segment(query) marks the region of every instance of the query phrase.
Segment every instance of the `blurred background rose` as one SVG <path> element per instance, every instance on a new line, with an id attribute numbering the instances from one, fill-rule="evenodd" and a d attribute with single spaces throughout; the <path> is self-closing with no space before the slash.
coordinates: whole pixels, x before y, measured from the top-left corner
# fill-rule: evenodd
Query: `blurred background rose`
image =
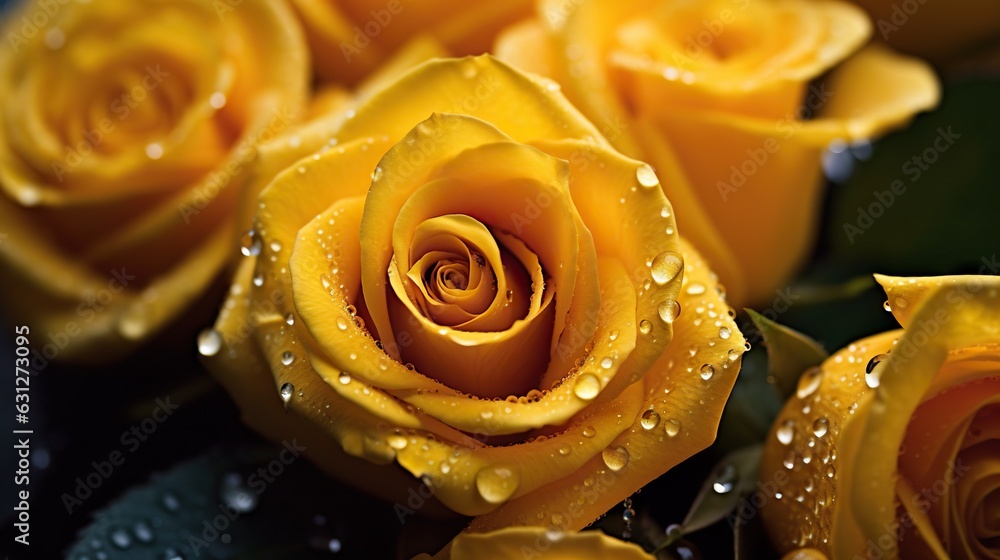
<path id="1" fill-rule="evenodd" d="M 864 47 L 871 34 L 871 24 L 864 12 L 844 2 L 799 0 L 694 2 L 685 0 L 600 2 L 540 1 L 536 19 L 513 26 L 498 38 L 496 49 L 501 59 L 558 80 L 569 98 L 625 153 L 649 161 L 664 178 L 663 188 L 679 212 L 678 225 L 710 261 L 737 306 L 773 299 L 775 290 L 787 282 L 813 250 L 824 185 L 821 156 L 831 144 L 843 146 L 865 141 L 907 123 L 914 114 L 937 105 L 938 83 L 927 64 L 878 48 Z"/>
<path id="2" fill-rule="evenodd" d="M 532 9 L 532 0 L 514 0 L 498 2 L 467 2 L 452 0 L 288 0 L 298 14 L 306 33 L 317 74 L 325 81 L 353 85 L 380 66 L 409 41 L 419 37 L 429 38 L 439 45 L 443 56 L 458 56 L 483 53 L 489 51 L 498 30 L 530 14 Z"/>
<path id="3" fill-rule="evenodd" d="M 36 333 L 40 358 L 104 363 L 124 354 L 177 319 L 203 295 L 232 257 L 236 241 L 235 208 L 247 167 L 260 145 L 289 127 L 302 114 L 308 87 L 308 58 L 304 40 L 291 10 L 280 0 L 247 0 L 235 6 L 182 0 L 130 2 L 96 1 L 46 4 L 26 3 L 4 21 L 5 48 L 0 53 L 0 89 L 4 101 L 0 118 L 0 219 L 6 236 L 0 246 L 3 287 L 0 293 L 10 316 L 29 323 Z"/>

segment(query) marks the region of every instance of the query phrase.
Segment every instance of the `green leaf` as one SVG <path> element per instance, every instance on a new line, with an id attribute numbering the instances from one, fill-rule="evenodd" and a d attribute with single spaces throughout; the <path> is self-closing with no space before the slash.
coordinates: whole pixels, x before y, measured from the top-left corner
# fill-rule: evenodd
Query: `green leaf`
<path id="1" fill-rule="evenodd" d="M 740 498 L 754 488 L 757 478 L 763 445 L 757 444 L 730 453 L 719 462 L 705 481 L 682 525 L 684 534 L 689 534 L 714 524 L 723 519 L 734 510 Z"/>
<path id="2" fill-rule="evenodd" d="M 774 385 L 783 399 L 787 399 L 795 390 L 798 378 L 808 368 L 819 365 L 829 355 L 819 343 L 800 333 L 777 323 L 752 310 L 746 309 L 748 313 L 763 337 L 769 360 L 769 368 Z"/>
<path id="3" fill-rule="evenodd" d="M 317 503 L 316 490 L 330 484 L 290 447 L 260 446 L 215 452 L 179 465 L 126 492 L 120 499 L 95 514 L 92 523 L 80 532 L 78 540 L 69 550 L 67 559 L 100 558 L 108 560 L 137 560 L 204 557 L 216 559 L 329 558 L 333 538 L 328 529 L 315 523 L 316 514 L 331 504 Z"/>

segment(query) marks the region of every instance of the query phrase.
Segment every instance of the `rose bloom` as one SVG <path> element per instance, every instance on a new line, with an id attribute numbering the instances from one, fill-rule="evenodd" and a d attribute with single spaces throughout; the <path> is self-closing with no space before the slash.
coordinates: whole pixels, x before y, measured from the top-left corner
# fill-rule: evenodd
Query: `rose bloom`
<path id="1" fill-rule="evenodd" d="M 532 0 L 508 0 L 501 2 L 460 2 L 451 0 L 287 0 L 297 13 L 305 30 L 316 71 L 323 80 L 352 85 L 376 70 L 399 50 L 418 38 L 430 39 L 441 52 L 441 56 L 479 54 L 489 50 L 497 33 L 506 26 L 528 16 L 532 9 Z"/>
<path id="2" fill-rule="evenodd" d="M 459 535 L 443 550 L 433 557 L 426 554 L 419 555 L 412 560 L 523 560 L 533 558 L 544 558 L 548 560 L 604 560 L 608 559 L 623 560 L 654 560 L 653 556 L 647 553 L 638 545 L 618 540 L 599 531 L 588 531 L 577 533 L 567 533 L 534 527 L 511 527 L 487 533 L 464 533 Z"/>
<path id="3" fill-rule="evenodd" d="M 0 258 L 4 287 L 0 294 L 10 316 L 29 322 L 34 332 L 47 333 L 42 357 L 96 362 L 114 359 L 179 317 L 202 295 L 232 256 L 236 240 L 234 205 L 243 180 L 242 172 L 260 144 L 286 128 L 305 103 L 309 78 L 307 50 L 292 13 L 281 1 L 246 0 L 221 19 L 210 2 L 177 0 L 128 2 L 97 0 L 89 2 L 51 2 L 49 12 L 32 1 L 8 17 L 3 33 L 5 46 L 0 53 L 0 91 L 4 102 L 0 119 Z"/>
<path id="4" fill-rule="evenodd" d="M 669 468 L 710 444 L 740 365 L 745 343 L 710 269 L 677 233 L 673 212 L 650 166 L 618 154 L 593 126 L 569 104 L 552 81 L 527 76 L 489 57 L 428 61 L 370 97 L 326 131 L 325 148 L 282 171 L 261 194 L 247 252 L 217 323 L 198 340 L 206 363 L 238 403 L 246 422 L 273 440 L 296 438 L 313 460 L 334 475 L 394 501 L 401 522 L 434 499 L 473 520 L 473 532 L 524 524 L 578 530 Z M 259 165 L 266 169 L 283 156 L 276 149 L 264 151 Z"/>
<path id="5" fill-rule="evenodd" d="M 997 519 L 1000 514 L 1000 458 L 997 440 L 1000 428 L 1000 281 L 996 277 L 970 276 L 924 278 L 877 277 L 889 296 L 886 304 L 903 328 L 862 339 L 831 356 L 819 367 L 803 372 L 796 392 L 779 415 L 765 444 L 760 480 L 778 480 L 774 473 L 787 473 L 786 483 L 765 498 L 761 513 L 772 540 L 781 552 L 808 546 L 835 558 L 973 559 L 999 556 Z"/>
<path id="6" fill-rule="evenodd" d="M 622 153 L 651 163 L 664 178 L 663 187 L 678 211 L 678 225 L 718 273 L 735 305 L 769 302 L 812 249 L 824 180 L 820 156 L 832 143 L 840 149 L 906 123 L 916 112 L 935 106 L 939 97 L 936 79 L 926 64 L 879 48 L 862 48 L 871 34 L 871 24 L 862 11 L 848 4 L 830 1 L 786 0 L 639 1 L 545 0 L 538 4 L 538 17 L 511 28 L 498 39 L 496 55 L 514 65 L 555 79 L 572 100 Z"/>

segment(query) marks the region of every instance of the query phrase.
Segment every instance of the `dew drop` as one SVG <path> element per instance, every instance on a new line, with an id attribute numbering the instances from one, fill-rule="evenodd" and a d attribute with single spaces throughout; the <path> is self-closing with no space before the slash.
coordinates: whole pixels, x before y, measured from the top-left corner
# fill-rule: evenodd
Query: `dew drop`
<path id="1" fill-rule="evenodd" d="M 687 295 L 700 295 L 706 293 L 706 288 L 703 284 L 699 283 L 691 283 L 686 290 Z"/>
<path id="2" fill-rule="evenodd" d="M 294 384 L 287 382 L 281 386 L 279 390 L 279 394 L 281 399 L 284 403 L 288 403 L 292 397 L 294 390 Z"/>
<path id="3" fill-rule="evenodd" d="M 652 323 L 649 321 L 644 319 L 639 322 L 639 332 L 644 335 L 648 335 L 652 329 Z"/>
<path id="4" fill-rule="evenodd" d="M 888 312 L 891 312 L 891 307 L 890 303 L 887 299 L 885 302 L 884 300 L 883 306 L 884 310 Z"/>
<path id="5" fill-rule="evenodd" d="M 151 159 L 156 160 L 160 159 L 164 153 L 163 147 L 158 143 L 149 143 L 145 148 L 145 152 L 147 156 Z"/>
<path id="6" fill-rule="evenodd" d="M 659 180 L 654 170 L 647 164 L 643 163 L 636 169 L 636 176 L 640 185 L 647 188 L 652 188 L 659 185 Z"/>
<path id="7" fill-rule="evenodd" d="M 179 511 L 181 506 L 180 500 L 173 494 L 168 492 L 162 496 L 161 501 L 162 506 L 169 512 L 173 513 Z"/>
<path id="8" fill-rule="evenodd" d="M 789 451 L 785 456 L 783 460 L 783 464 L 785 468 L 790 470 L 794 468 L 796 456 L 794 451 Z"/>
<path id="9" fill-rule="evenodd" d="M 209 103 L 212 108 L 216 109 L 220 109 L 225 106 L 227 100 L 225 94 L 218 92 L 214 92 L 210 97 Z"/>
<path id="10" fill-rule="evenodd" d="M 270 243 L 270 248 L 273 252 L 277 252 L 281 251 L 282 247 L 282 245 L 279 241 L 275 240 Z"/>
<path id="11" fill-rule="evenodd" d="M 614 362 L 613 358 L 609 357 L 604 357 L 601 361 L 600 365 L 604 369 L 609 369 L 613 367 L 614 363 Z"/>
<path id="12" fill-rule="evenodd" d="M 219 498 L 225 505 L 239 513 L 247 513 L 253 511 L 257 506 L 259 498 L 257 493 L 245 486 L 240 476 L 236 473 L 229 473 L 223 479 L 219 494 Z"/>
<path id="13" fill-rule="evenodd" d="M 350 384 L 352 379 L 351 375 L 347 372 L 341 372 L 338 376 L 338 380 L 341 384 L 346 385 Z"/>
<path id="14" fill-rule="evenodd" d="M 197 340 L 198 350 L 201 355 L 208 357 L 215 356 L 220 351 L 222 344 L 222 338 L 219 332 L 212 328 L 208 328 L 201 331 L 198 336 Z"/>
<path id="15" fill-rule="evenodd" d="M 259 256 L 261 249 L 261 244 L 260 239 L 256 236 L 255 231 L 251 229 L 241 237 L 241 253 L 245 256 Z"/>
<path id="16" fill-rule="evenodd" d="M 281 360 L 282 364 L 286 366 L 290 366 L 294 362 L 295 358 L 294 354 L 290 351 L 286 351 L 281 355 Z"/>
<path id="17" fill-rule="evenodd" d="M 596 434 L 596 429 L 592 426 L 586 426 L 582 431 L 582 435 L 588 438 L 593 438 Z"/>
<path id="18" fill-rule="evenodd" d="M 371 175 L 371 179 L 374 183 L 375 182 L 379 181 L 383 175 L 383 171 L 381 167 L 377 166 Z"/>
<path id="19" fill-rule="evenodd" d="M 816 437 L 821 437 L 825 436 L 828 432 L 829 428 L 829 420 L 825 417 L 821 417 L 816 420 L 813 424 L 813 432 Z"/>
<path id="20" fill-rule="evenodd" d="M 900 309 L 905 309 L 908 305 L 908 300 L 902 297 L 897 297 L 895 300 L 895 306 Z"/>
<path id="21" fill-rule="evenodd" d="M 796 390 L 797 397 L 801 399 L 808 397 L 814 393 L 821 386 L 823 375 L 823 370 L 817 365 L 806 370 L 799 378 Z"/>
<path id="22" fill-rule="evenodd" d="M 124 550 L 130 547 L 132 543 L 132 539 L 128 532 L 120 528 L 113 531 L 110 535 L 110 539 L 113 545 L 120 549 Z"/>
<path id="23" fill-rule="evenodd" d="M 647 410 L 641 415 L 640 422 L 641 426 L 646 430 L 650 430 L 654 429 L 658 425 L 660 421 L 660 417 L 655 411 L 651 410 Z"/>
<path id="24" fill-rule="evenodd" d="M 665 251 L 656 256 L 653 260 L 651 266 L 651 272 L 653 280 L 659 285 L 663 285 L 676 278 L 684 266 L 684 262 L 681 256 L 674 252 L 670 251 Z"/>
<path id="25" fill-rule="evenodd" d="M 348 325 L 348 323 L 346 319 L 342 317 L 337 317 L 336 321 L 335 321 L 338 328 L 338 329 L 343 330 L 342 331 L 347 329 Z"/>
<path id="26" fill-rule="evenodd" d="M 700 369 L 700 374 L 701 378 L 707 381 L 711 379 L 715 372 L 715 368 L 710 364 L 703 364 Z"/>
<path id="27" fill-rule="evenodd" d="M 519 482 L 519 474 L 512 468 L 500 465 L 486 466 L 476 474 L 476 487 L 481 497 L 489 503 L 498 504 L 507 501 L 517 489 Z"/>
<path id="28" fill-rule="evenodd" d="M 784 445 L 789 445 L 792 441 L 794 437 L 795 428 L 793 420 L 786 420 L 780 424 L 776 430 L 776 436 L 780 443 Z"/>
<path id="29" fill-rule="evenodd" d="M 264 278 L 263 274 L 259 273 L 254 275 L 252 282 L 254 286 L 259 287 L 263 286 L 264 282 Z"/>
<path id="30" fill-rule="evenodd" d="M 681 424 L 678 420 L 674 419 L 669 419 L 664 422 L 664 429 L 666 434 L 670 437 L 674 437 L 678 435 L 681 428 Z"/>
<path id="31" fill-rule="evenodd" d="M 727 327 L 722 326 L 724 327 L 720 327 L 719 332 L 719 337 L 724 340 L 729 339 L 731 335 L 731 330 Z"/>
<path id="32" fill-rule="evenodd" d="M 619 337 L 620 333 L 621 332 L 617 329 L 613 329 L 609 334 L 609 341 L 613 342 L 614 341 Z"/>
<path id="33" fill-rule="evenodd" d="M 658 307 L 658 314 L 661 320 L 667 324 L 671 324 L 677 319 L 681 312 L 680 304 L 675 300 L 668 300 L 661 303 Z"/>
<path id="34" fill-rule="evenodd" d="M 294 325 L 295 321 L 294 315 L 292 313 L 288 313 L 285 319 L 286 324 L 290 326 Z"/>
<path id="35" fill-rule="evenodd" d="M 569 455 L 571 453 L 572 449 L 569 445 L 565 445 L 561 447 L 560 447 L 558 451 L 560 455 L 565 456 Z"/>
<path id="36" fill-rule="evenodd" d="M 629 452 L 625 447 L 616 445 L 607 448 L 602 451 L 602 457 L 606 466 L 614 472 L 617 472 L 621 470 L 628 464 L 629 458 Z"/>
<path id="37" fill-rule="evenodd" d="M 574 394 L 578 397 L 585 400 L 592 400 L 598 395 L 601 389 L 601 382 L 594 374 L 586 373 L 578 377 L 574 385 Z"/>
<path id="38" fill-rule="evenodd" d="M 735 467 L 731 464 L 727 464 L 720 469 L 713 482 L 712 490 L 719 494 L 726 494 L 733 490 L 737 477 L 737 472 Z"/>
<path id="39" fill-rule="evenodd" d="M 884 353 L 872 357 L 866 366 L 865 380 L 868 387 L 873 388 L 877 388 L 880 384 L 880 379 L 885 369 L 889 355 Z"/>
<path id="40" fill-rule="evenodd" d="M 155 537 L 152 528 L 144 521 L 139 520 L 133 527 L 133 533 L 138 541 L 145 543 L 149 543 L 153 541 Z"/>

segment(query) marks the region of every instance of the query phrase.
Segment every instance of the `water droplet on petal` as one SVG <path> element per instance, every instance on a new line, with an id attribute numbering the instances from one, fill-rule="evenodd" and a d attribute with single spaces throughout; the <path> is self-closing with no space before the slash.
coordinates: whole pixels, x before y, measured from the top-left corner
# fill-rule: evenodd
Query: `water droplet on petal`
<path id="1" fill-rule="evenodd" d="M 640 419 L 640 423 L 643 428 L 647 430 L 652 430 L 658 425 L 660 421 L 660 417 L 655 411 L 651 410 L 646 410 L 642 415 Z"/>
<path id="2" fill-rule="evenodd" d="M 578 397 L 585 400 L 590 400 L 594 398 L 600 393 L 601 387 L 601 382 L 594 374 L 586 373 L 578 377 L 574 385 L 574 394 Z"/>
<path id="3" fill-rule="evenodd" d="M 821 417 L 816 420 L 813 424 L 813 432 L 816 437 L 822 437 L 826 435 L 829 429 L 829 420 L 825 417 Z"/>
<path id="4" fill-rule="evenodd" d="M 621 470 L 628 464 L 629 458 L 629 451 L 623 446 L 616 445 L 607 448 L 602 451 L 602 457 L 606 466 L 614 472 L 617 472 Z"/>
<path id="5" fill-rule="evenodd" d="M 884 353 L 872 357 L 866 366 L 865 381 L 869 388 L 877 388 L 880 384 L 880 379 L 885 369 L 889 355 Z"/>
<path id="6" fill-rule="evenodd" d="M 486 466 L 476 474 L 476 487 L 481 497 L 489 503 L 498 504 L 507 501 L 517 489 L 519 482 L 519 474 L 513 468 L 500 465 Z"/>
<path id="7" fill-rule="evenodd" d="M 666 323 L 671 324 L 677 319 L 681 312 L 680 304 L 675 300 L 668 300 L 661 303 L 658 307 L 658 314 L 661 320 Z"/>
<path id="8" fill-rule="evenodd" d="M 139 520 L 133 527 L 133 533 L 138 541 L 145 543 L 149 543 L 153 541 L 155 536 L 151 527 L 144 521 Z"/>
<path id="9" fill-rule="evenodd" d="M 352 379 L 351 375 L 347 372 L 341 372 L 338 376 L 338 380 L 341 384 L 345 385 L 350 384 Z"/>
<path id="10" fill-rule="evenodd" d="M 703 364 L 700 369 L 700 374 L 701 378 L 707 381 L 711 379 L 715 372 L 714 366 L 710 364 Z"/>
<path id="11" fill-rule="evenodd" d="M 223 342 L 220 333 L 214 329 L 210 328 L 201 331 L 197 339 L 198 350 L 201 355 L 208 357 L 216 355 L 220 350 Z"/>
<path id="12" fill-rule="evenodd" d="M 290 312 L 286 317 L 285 321 L 287 325 L 291 326 L 294 325 L 295 321 L 294 315 Z"/>
<path id="13" fill-rule="evenodd" d="M 674 252 L 670 251 L 665 251 L 656 256 L 652 261 L 651 272 L 653 280 L 659 285 L 663 285 L 676 278 L 684 266 L 684 262 L 681 256 Z"/>
<path id="14" fill-rule="evenodd" d="M 677 436 L 681 428 L 681 424 L 678 420 L 674 419 L 669 419 L 664 422 L 664 428 L 665 432 L 669 437 L 673 437 Z"/>
<path id="15" fill-rule="evenodd" d="M 636 176 L 640 185 L 647 188 L 652 188 L 659 185 L 659 180 L 654 170 L 647 164 L 643 163 L 636 169 Z"/>
<path id="16" fill-rule="evenodd" d="M 724 340 L 730 338 L 731 334 L 731 330 L 727 327 L 722 326 L 724 327 L 720 327 L 719 332 L 719 337 Z"/>
<path id="17" fill-rule="evenodd" d="M 609 357 L 604 357 L 601 361 L 600 365 L 604 369 L 609 369 L 613 367 L 614 363 L 614 362 L 613 358 Z"/>
<path id="18" fill-rule="evenodd" d="M 699 283 L 692 283 L 687 287 L 686 292 L 689 295 L 700 295 L 706 293 L 706 288 L 703 284 Z"/>
<path id="19" fill-rule="evenodd" d="M 279 394 L 281 399 L 284 403 L 288 403 L 292 397 L 294 390 L 294 386 L 291 382 L 286 382 L 281 386 L 279 390 Z"/>
<path id="20" fill-rule="evenodd" d="M 639 322 L 639 332 L 644 335 L 648 335 L 652 329 L 652 323 L 649 321 L 644 319 Z"/>
<path id="21" fill-rule="evenodd" d="M 294 362 L 295 358 L 294 354 L 290 351 L 286 351 L 281 355 L 281 360 L 282 364 L 286 366 L 290 366 Z"/>
<path id="22" fill-rule="evenodd" d="M 780 443 L 784 445 L 789 445 L 792 441 L 794 437 L 795 428 L 793 420 L 787 420 L 780 424 L 776 430 L 776 436 Z"/>
<path id="23" fill-rule="evenodd" d="M 586 437 L 591 438 L 595 436 L 596 434 L 596 430 L 595 428 L 591 426 L 586 426 L 582 431 L 582 435 Z"/>
<path id="24" fill-rule="evenodd" d="M 817 365 L 806 370 L 799 378 L 796 390 L 797 397 L 801 399 L 808 397 L 814 393 L 821 385 L 823 377 L 823 370 Z"/>
<path id="25" fill-rule="evenodd" d="M 347 329 L 348 325 L 348 323 L 346 319 L 342 317 L 337 317 L 336 322 L 338 329 L 342 330 L 342 331 Z"/>

